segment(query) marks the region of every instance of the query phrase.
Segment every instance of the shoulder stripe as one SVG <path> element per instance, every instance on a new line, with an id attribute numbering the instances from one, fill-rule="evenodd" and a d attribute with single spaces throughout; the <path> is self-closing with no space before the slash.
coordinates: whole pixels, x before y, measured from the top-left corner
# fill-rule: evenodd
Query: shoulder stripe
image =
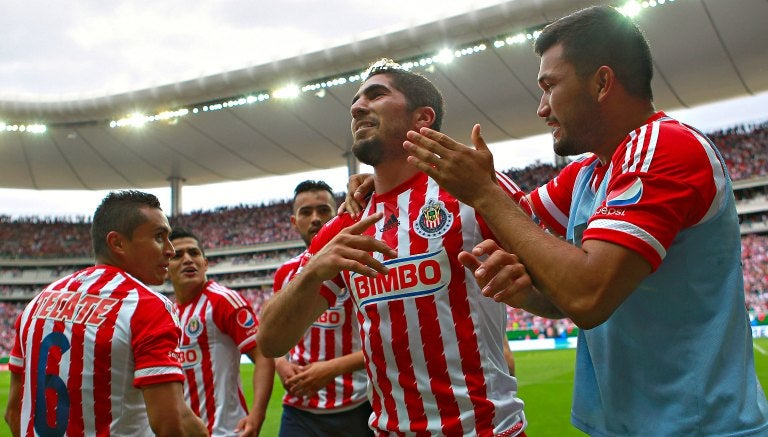
<path id="1" fill-rule="evenodd" d="M 565 229 L 568 223 L 568 218 L 564 212 L 560 210 L 557 206 L 552 200 L 547 190 L 547 186 L 545 185 L 537 190 L 538 195 L 545 209 L 552 217 L 559 224 Z"/>
<path id="2" fill-rule="evenodd" d="M 514 193 L 522 191 L 518 185 L 511 179 L 506 175 L 499 171 L 495 172 L 500 185 L 505 188 L 508 192 Z"/>
<path id="3" fill-rule="evenodd" d="M 626 147 L 625 156 L 622 165 L 622 173 L 634 172 L 638 171 L 646 173 L 649 169 L 655 153 L 660 127 L 660 121 L 658 120 L 629 133 L 630 139 Z"/>
<path id="4" fill-rule="evenodd" d="M 648 143 L 648 147 L 645 159 L 641 168 L 641 172 L 646 172 L 650 169 L 651 162 L 655 152 L 659 133 L 660 125 L 660 121 L 656 121 L 651 124 L 651 137 Z"/>
<path id="5" fill-rule="evenodd" d="M 248 304 L 245 300 L 239 293 L 235 291 L 225 287 L 215 282 L 211 282 L 208 287 L 208 290 L 214 294 L 221 296 L 227 300 L 233 308 L 238 308 L 244 306 L 248 306 Z"/>
<path id="6" fill-rule="evenodd" d="M 635 171 L 636 163 L 639 157 L 644 138 L 644 133 L 647 126 L 642 126 L 641 128 L 633 131 L 629 134 L 630 139 L 627 144 L 626 147 L 624 159 L 622 165 L 622 173 L 626 173 L 630 171 Z"/>
<path id="7" fill-rule="evenodd" d="M 715 148 L 708 139 L 695 130 L 690 128 L 691 133 L 702 146 L 710 163 L 713 178 L 713 182 L 715 186 L 715 195 L 707 211 L 698 223 L 702 223 L 707 221 L 718 213 L 721 208 L 726 202 L 726 195 L 730 194 L 731 190 L 727 188 L 727 179 L 723 164 L 722 164 Z"/>

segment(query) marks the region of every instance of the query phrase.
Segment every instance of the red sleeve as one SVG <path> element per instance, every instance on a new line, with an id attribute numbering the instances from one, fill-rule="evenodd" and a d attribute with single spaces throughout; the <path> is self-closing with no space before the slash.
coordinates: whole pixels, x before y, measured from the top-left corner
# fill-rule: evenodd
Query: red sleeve
<path id="1" fill-rule="evenodd" d="M 275 273 L 275 275 L 272 279 L 272 292 L 276 293 L 284 288 L 285 284 L 287 284 L 289 279 L 292 278 L 299 264 L 293 262 L 293 260 L 291 260 L 280 266 Z"/>
<path id="2" fill-rule="evenodd" d="M 681 230 L 696 225 L 716 213 L 724 201 L 725 183 L 724 170 L 712 146 L 699 134 L 674 121 L 654 123 L 632 135 L 624 146 L 619 148 L 614 156 L 611 179 L 607 187 L 605 200 L 591 217 L 582 239 L 597 239 L 621 245 L 637 252 L 650 262 L 654 270 L 659 266 L 673 240 Z"/>
<path id="3" fill-rule="evenodd" d="M 298 268 L 304 252 L 288 261 L 279 267 L 275 273 L 273 279 L 273 292 L 276 293 L 282 289 L 295 274 Z"/>
<path id="4" fill-rule="evenodd" d="M 334 237 L 343 229 L 357 222 L 347 213 L 343 213 L 335 217 L 324 225 L 312 240 L 309 247 L 302 257 L 298 271 L 308 262 L 311 257 L 318 252 Z M 333 280 L 327 281 L 321 286 L 320 293 L 328 302 L 330 307 L 335 306 L 337 297 L 342 292 L 345 287 L 342 275 L 338 275 Z"/>
<path id="5" fill-rule="evenodd" d="M 181 331 L 178 325 L 178 317 L 172 304 L 165 298 L 146 291 L 140 299 L 131 321 L 132 343 L 135 365 L 134 386 L 138 388 L 148 385 L 169 382 L 183 382 L 185 378 L 182 372 L 179 357 L 179 344 Z"/>
<path id="6" fill-rule="evenodd" d="M 543 225 L 550 229 L 556 234 L 565 237 L 570 213 L 573 191 L 577 177 L 582 168 L 589 166 L 597 159 L 594 155 L 590 156 L 577 160 L 569 164 L 553 179 L 543 186 L 536 189 L 530 193 L 530 197 L 533 211 Z"/>
<path id="7" fill-rule="evenodd" d="M 16 318 L 15 325 L 15 332 L 14 341 L 10 355 L 9 362 L 9 368 L 11 372 L 23 374 L 24 370 L 23 366 L 24 360 L 24 355 L 21 346 L 20 331 L 21 333 L 21 314 Z"/>
<path id="8" fill-rule="evenodd" d="M 507 195 L 515 201 L 526 214 L 533 217 L 532 209 L 526 197 L 526 193 L 520 189 L 518 185 L 502 172 L 496 171 L 496 175 L 498 184 Z M 495 237 L 488 227 L 483 218 L 478 214 L 476 214 L 476 219 L 480 228 L 481 234 L 484 238 L 496 239 Z"/>
<path id="9" fill-rule="evenodd" d="M 237 346 L 241 353 L 245 353 L 256 347 L 256 336 L 258 329 L 258 320 L 252 308 L 244 298 L 236 291 L 218 285 L 216 294 L 210 292 L 209 297 L 214 300 L 213 311 L 213 320 L 222 332 L 231 337 Z"/>

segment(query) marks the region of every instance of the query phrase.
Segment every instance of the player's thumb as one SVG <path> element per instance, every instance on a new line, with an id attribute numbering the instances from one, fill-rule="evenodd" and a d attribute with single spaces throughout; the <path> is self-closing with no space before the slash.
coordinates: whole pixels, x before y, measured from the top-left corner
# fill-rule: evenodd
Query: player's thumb
<path id="1" fill-rule="evenodd" d="M 471 135 L 471 139 L 473 143 L 478 151 L 489 151 L 489 150 L 481 132 L 481 128 L 480 124 L 474 124 Z"/>

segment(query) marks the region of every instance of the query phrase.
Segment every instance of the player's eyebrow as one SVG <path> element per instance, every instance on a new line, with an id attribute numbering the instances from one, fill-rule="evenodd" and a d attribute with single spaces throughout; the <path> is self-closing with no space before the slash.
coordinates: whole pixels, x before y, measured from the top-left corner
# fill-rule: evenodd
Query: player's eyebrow
<path id="1" fill-rule="evenodd" d="M 353 104 L 359 99 L 361 95 L 367 95 L 378 90 L 384 90 L 389 91 L 389 87 L 383 84 L 371 84 L 366 87 L 358 92 L 353 98 L 351 103 Z"/>

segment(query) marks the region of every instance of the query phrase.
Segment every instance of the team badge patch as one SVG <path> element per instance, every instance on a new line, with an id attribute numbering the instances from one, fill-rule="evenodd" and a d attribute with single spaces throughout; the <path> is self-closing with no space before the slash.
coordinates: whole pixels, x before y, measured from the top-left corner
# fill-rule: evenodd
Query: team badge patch
<path id="1" fill-rule="evenodd" d="M 204 326 L 200 319 L 198 315 L 194 314 L 187 322 L 185 328 L 185 332 L 188 337 L 192 338 L 196 338 L 202 333 Z"/>
<path id="2" fill-rule="evenodd" d="M 453 214 L 447 211 L 443 202 L 435 199 L 429 199 L 424 207 L 422 207 L 421 212 L 413 224 L 413 228 L 416 233 L 422 237 L 427 238 L 439 238 L 446 234 L 452 225 L 454 218 Z"/>
<path id="3" fill-rule="evenodd" d="M 642 181 L 638 178 L 631 182 L 623 184 L 614 188 L 606 197 L 606 206 L 615 207 L 627 206 L 637 204 L 641 199 L 643 192 L 643 186 Z"/>
<path id="4" fill-rule="evenodd" d="M 250 311 L 242 307 L 237 313 L 236 318 L 238 324 L 242 327 L 247 329 L 251 328 L 255 325 L 255 321 Z"/>

